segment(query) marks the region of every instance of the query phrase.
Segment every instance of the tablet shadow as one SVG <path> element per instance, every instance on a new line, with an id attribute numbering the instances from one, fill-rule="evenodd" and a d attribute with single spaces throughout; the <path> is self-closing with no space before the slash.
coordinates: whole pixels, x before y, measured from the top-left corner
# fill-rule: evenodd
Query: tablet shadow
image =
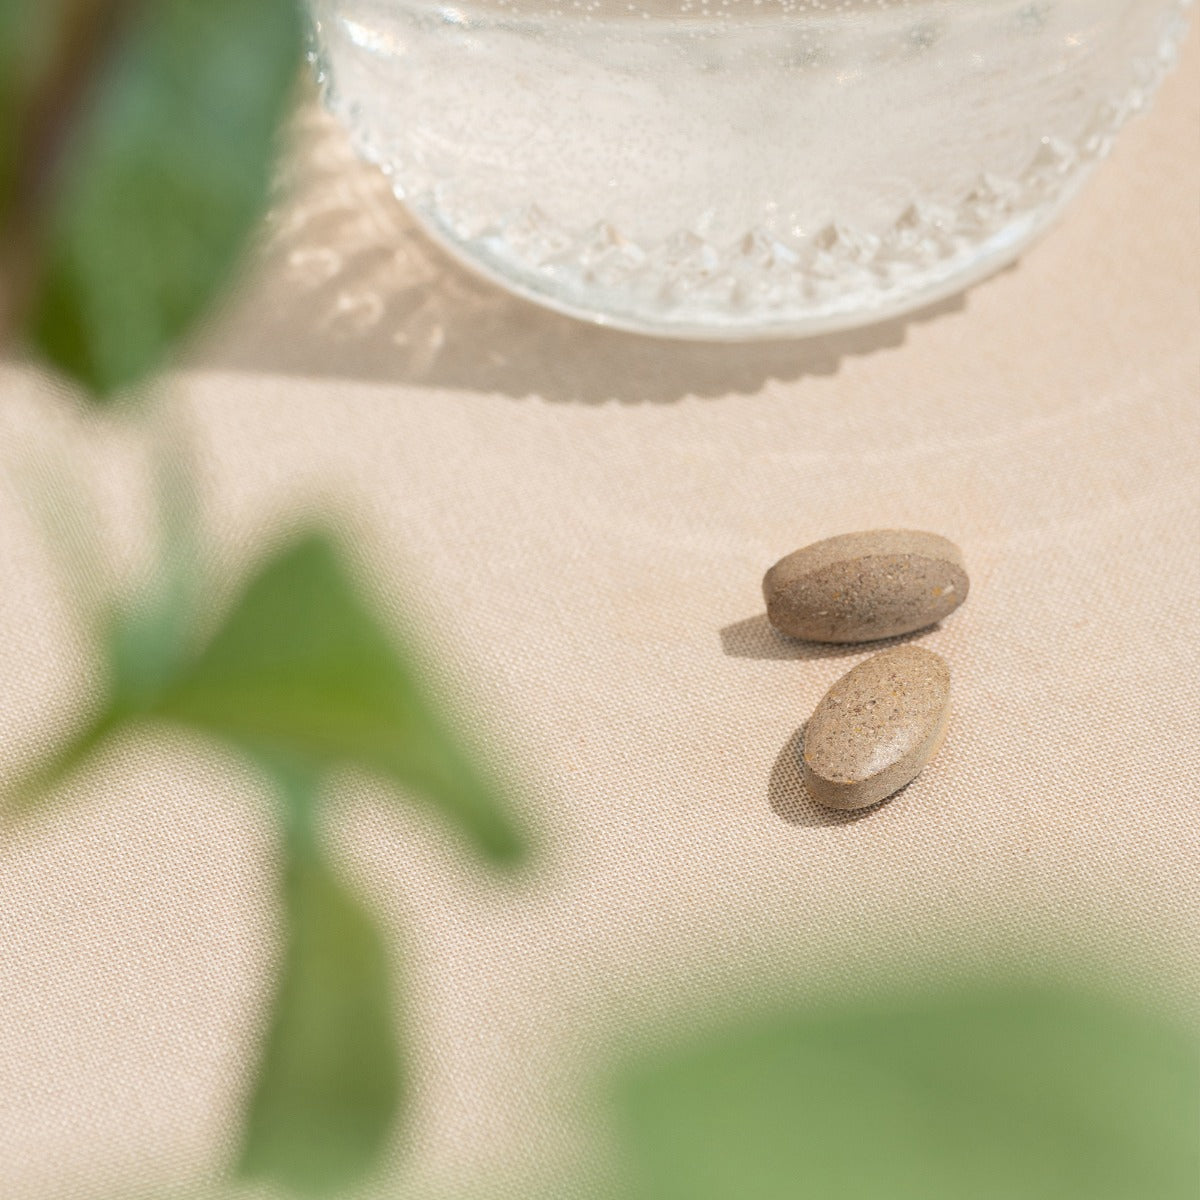
<path id="1" fill-rule="evenodd" d="M 803 750 L 804 725 L 790 736 L 777 757 L 771 772 L 768 787 L 768 799 L 772 811 L 788 824 L 811 827 L 841 826 L 854 824 L 875 814 L 898 793 L 870 807 L 846 811 L 827 808 L 814 801 L 804 785 L 800 763 Z"/>
<path id="2" fill-rule="evenodd" d="M 753 659 L 807 661 L 863 656 L 916 640 L 939 629 L 940 623 L 896 637 L 856 643 L 825 643 L 801 640 L 782 634 L 769 623 L 765 612 L 727 625 L 718 630 L 723 652 L 726 656 Z"/>

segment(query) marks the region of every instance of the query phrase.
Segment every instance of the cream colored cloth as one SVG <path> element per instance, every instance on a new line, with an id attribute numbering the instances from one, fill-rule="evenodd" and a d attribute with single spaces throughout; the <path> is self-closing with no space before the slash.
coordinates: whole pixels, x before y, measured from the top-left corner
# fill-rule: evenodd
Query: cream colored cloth
<path id="1" fill-rule="evenodd" d="M 314 114 L 295 170 L 298 195 L 269 224 L 261 269 L 187 366 L 168 378 L 166 408 L 195 446 L 209 548 L 229 568 L 245 563 L 297 504 L 335 508 L 362 533 L 362 568 L 396 620 L 413 613 L 458 710 L 484 718 L 522 780 L 539 857 L 526 879 L 493 882 L 462 862 L 440 825 L 356 779 L 343 783 L 329 837 L 346 869 L 385 916 L 405 994 L 414 1088 L 410 1123 L 394 1149 L 394 1195 L 444 1194 L 482 1180 L 506 1198 L 572 1197 L 592 1149 L 578 1107 L 593 1060 L 629 1028 L 672 1024 L 693 989 L 739 997 L 766 980 L 803 992 L 856 978 L 883 951 L 920 963 L 942 945 L 967 969 L 996 941 L 1014 961 L 1115 959 L 1123 983 L 1194 1019 L 1200 962 L 1200 42 L 1192 31 L 1182 65 L 1057 229 L 1010 270 L 916 319 L 817 342 L 726 347 L 660 343 L 585 327 L 535 309 L 467 276 L 419 239 L 372 170 L 354 163 L 338 131 Z M 0 850 L 0 1194 L 7 1200 L 115 1196 L 128 1179 L 168 1181 L 215 1172 L 228 1158 L 276 943 L 268 798 L 243 765 L 177 738 L 114 745 L 62 808 Z M 950 661 L 955 709 L 944 750 L 915 786 L 864 820 L 824 816 L 800 792 L 788 743 L 825 689 L 866 651 L 789 646 L 765 626 L 758 581 L 777 556 L 827 534 L 876 526 L 931 528 L 962 545 L 973 580 L 969 603 L 921 641 Z M 26 366 L 0 367 L 0 768 L 26 761 L 85 700 L 91 677 L 29 497 L 83 489 L 105 573 L 116 578 L 144 559 L 148 531 L 144 436 L 137 421 L 90 417 Z"/>

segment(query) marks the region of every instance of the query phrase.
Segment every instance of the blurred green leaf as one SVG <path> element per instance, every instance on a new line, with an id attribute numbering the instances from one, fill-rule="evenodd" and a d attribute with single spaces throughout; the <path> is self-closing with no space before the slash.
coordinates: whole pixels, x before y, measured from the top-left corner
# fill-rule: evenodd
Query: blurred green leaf
<path id="1" fill-rule="evenodd" d="M 398 1048 L 395 1041 L 388 964 L 381 939 L 366 911 L 333 878 L 306 837 L 291 839 L 285 881 L 286 944 L 282 977 L 253 1095 L 249 1102 L 239 1171 L 248 1178 L 265 1178 L 301 1195 L 329 1195 L 354 1183 L 372 1166 L 391 1129 L 401 1094 Z"/>
<path id="2" fill-rule="evenodd" d="M 349 764 L 370 769 L 430 800 L 495 861 L 516 860 L 522 845 L 495 787 L 481 773 L 424 694 L 415 675 L 359 597 L 327 538 L 311 534 L 283 551 L 260 568 L 202 653 L 180 672 L 155 702 L 153 712 L 226 739 L 259 756 L 281 756 L 316 771 Z"/>
<path id="3" fill-rule="evenodd" d="M 637 1200 L 1192 1200 L 1200 1175 L 1200 1064 L 1196 1044 L 1168 1027 L 1100 1001 L 1039 991 L 942 996 L 887 1007 L 796 1017 L 720 1035 L 632 1074 L 620 1092 L 622 1128 Z"/>
<path id="4" fill-rule="evenodd" d="M 201 650 L 187 653 L 187 621 L 176 620 L 175 609 L 195 603 L 194 549 L 180 556 L 179 571 L 145 593 L 142 615 L 117 624 L 112 693 L 99 718 L 18 784 L 18 808 L 29 807 L 78 766 L 109 733 L 137 719 L 163 718 L 229 742 L 254 759 L 276 782 L 289 835 L 285 891 L 287 938 L 282 983 L 248 1114 L 241 1169 L 249 1177 L 268 1178 L 298 1193 L 327 1195 L 351 1184 L 374 1162 L 393 1122 L 400 1089 L 385 954 L 367 915 L 337 884 L 317 855 L 315 835 L 317 790 L 327 770 L 342 765 L 364 766 L 422 794 L 495 860 L 512 860 L 523 848 L 498 796 L 432 707 L 404 659 L 359 597 L 327 537 L 309 534 L 262 564 Z M 167 524 L 191 547 L 183 503 Z"/>
<path id="5" fill-rule="evenodd" d="M 113 690 L 93 724 L 16 785 L 17 808 L 27 808 L 77 766 L 100 739 L 130 720 L 162 717 L 230 742 L 268 768 L 297 817 L 292 776 L 317 779 L 334 767 L 365 767 L 434 806 L 494 862 L 511 863 L 523 856 L 524 845 L 506 810 L 504 796 L 438 713 L 407 661 L 362 602 L 328 539 L 312 533 L 262 564 L 203 650 L 186 656 L 197 586 L 194 554 L 181 553 L 174 572 L 165 570 L 133 610 L 119 613 L 112 630 Z M 179 545 L 194 546 L 177 529 Z"/>
<path id="6" fill-rule="evenodd" d="M 121 4 L 121 23 L 99 61 L 89 64 L 94 76 L 82 102 L 76 105 L 50 188 L 50 204 L 41 221 L 36 283 L 29 322 L 32 339 L 47 358 L 101 395 L 128 384 L 158 365 L 172 344 L 194 323 L 227 277 L 251 228 L 265 206 L 276 132 L 300 61 L 301 25 L 296 0 L 155 0 L 151 3 Z M 0 63 L 12 54 L 12 46 L 0 48 Z"/>
<path id="7" fill-rule="evenodd" d="M 440 811 L 493 862 L 514 862 L 524 855 L 524 844 L 507 812 L 504 796 L 440 715 L 408 662 L 359 597 L 327 537 L 309 534 L 261 565 L 204 648 L 189 655 L 197 586 L 194 542 L 179 531 L 185 526 L 167 514 L 178 544 L 190 549 L 140 597 L 137 607 L 118 613 L 111 630 L 112 684 L 110 695 L 92 725 L 7 790 L 13 809 L 29 808 L 80 763 L 100 739 L 121 725 L 142 718 L 164 718 L 226 741 L 250 755 L 273 775 L 294 819 L 299 817 L 293 778 L 318 778 L 332 768 L 354 766 L 371 770 Z"/>

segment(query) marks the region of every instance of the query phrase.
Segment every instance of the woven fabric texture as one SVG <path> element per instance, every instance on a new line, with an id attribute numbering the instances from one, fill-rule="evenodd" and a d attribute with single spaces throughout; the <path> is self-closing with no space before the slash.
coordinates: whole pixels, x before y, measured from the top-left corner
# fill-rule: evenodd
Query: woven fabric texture
<path id="1" fill-rule="evenodd" d="M 459 855 L 441 825 L 361 779 L 338 780 L 327 835 L 339 862 L 382 914 L 396 952 L 414 1089 L 408 1122 L 394 1149 L 393 1194 L 444 1196 L 483 1180 L 501 1198 L 572 1197 L 593 1148 L 580 1109 L 594 1063 L 631 1029 L 670 1025 L 690 995 L 849 984 L 890 955 L 914 964 L 947 953 L 962 970 L 989 957 L 1115 962 L 1120 981 L 1194 1020 L 1200 973 L 1200 45 L 1193 29 L 1181 66 L 1055 230 L 1011 269 L 918 318 L 806 343 L 716 347 L 645 341 L 547 315 L 468 276 L 427 245 L 325 117 L 304 116 L 287 199 L 266 226 L 260 265 L 190 358 L 164 380 L 155 436 L 168 421 L 194 451 L 207 548 L 232 578 L 299 508 L 334 512 L 356 535 L 361 571 L 391 619 L 419 627 L 451 705 L 488 726 L 522 793 L 538 854 L 523 878 L 492 879 Z M 228 1162 L 277 945 L 269 798 L 244 764 L 179 736 L 116 742 L 41 820 L 0 846 L 0 1191 L 7 1200 L 115 1198 L 129 1181 L 205 1177 Z M 955 704 L 945 748 L 915 785 L 864 819 L 822 813 L 802 794 L 794 761 L 794 734 L 829 685 L 868 651 L 788 644 L 765 625 L 760 575 L 780 555 L 831 533 L 881 526 L 933 529 L 962 546 L 973 584 L 966 605 L 918 641 L 949 660 Z M 96 679 L 37 513 L 44 498 L 84 497 L 76 529 L 97 560 L 65 574 L 80 592 L 135 573 L 149 539 L 146 424 L 90 415 L 44 375 L 14 361 L 0 368 L 0 767 L 6 776 L 68 726 Z"/>

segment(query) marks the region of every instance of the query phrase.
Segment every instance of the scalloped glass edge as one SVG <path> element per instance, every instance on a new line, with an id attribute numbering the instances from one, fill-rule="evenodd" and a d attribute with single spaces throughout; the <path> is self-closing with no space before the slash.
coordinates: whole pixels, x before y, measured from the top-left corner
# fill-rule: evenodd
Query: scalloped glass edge
<path id="1" fill-rule="evenodd" d="M 1178 0 L 1155 55 L 1132 62 L 1132 83 L 1122 96 L 1102 100 L 1076 143 L 1044 135 L 1032 149 L 1026 169 L 1014 178 L 983 174 L 955 206 L 908 204 L 882 236 L 831 223 L 799 244 L 789 244 L 752 228 L 731 244 L 717 245 L 686 229 L 646 247 L 604 222 L 579 231 L 555 222 L 534 205 L 467 235 L 441 215 L 436 186 L 418 191 L 394 177 L 388 161 L 340 103 L 316 45 L 309 49 L 325 106 L 349 132 L 354 151 L 389 175 L 393 192 L 431 239 L 469 270 L 536 304 L 590 323 L 653 336 L 700 340 L 760 340 L 831 333 L 884 321 L 931 306 L 1006 267 L 1053 225 L 1111 147 L 1121 126 L 1147 108 L 1160 83 L 1176 63 L 1192 0 Z"/>

